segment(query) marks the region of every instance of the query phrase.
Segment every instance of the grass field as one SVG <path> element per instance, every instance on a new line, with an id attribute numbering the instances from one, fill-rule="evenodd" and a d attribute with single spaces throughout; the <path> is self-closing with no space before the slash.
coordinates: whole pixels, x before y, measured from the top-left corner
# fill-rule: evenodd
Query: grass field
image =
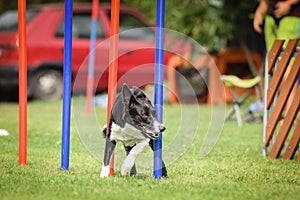
<path id="1" fill-rule="evenodd" d="M 18 103 L 0 103 L 0 127 L 9 131 L 11 135 L 0 138 L 0 199 L 134 199 L 260 199 L 300 199 L 300 162 L 294 160 L 290 161 L 276 160 L 261 157 L 261 137 L 262 125 L 258 123 L 246 124 L 239 129 L 235 122 L 226 122 L 216 145 L 209 155 L 203 158 L 199 157 L 199 150 L 203 142 L 203 138 L 196 136 L 190 145 L 186 147 L 186 151 L 168 165 L 169 178 L 156 181 L 152 176 L 152 171 L 144 170 L 136 177 L 122 177 L 117 166 L 115 176 L 104 179 L 98 178 L 102 163 L 98 156 L 93 154 L 84 144 L 78 131 L 81 131 L 78 120 L 87 126 L 81 129 L 89 129 L 89 123 L 84 121 L 84 113 L 77 115 L 76 120 L 72 114 L 71 132 L 70 171 L 64 171 L 60 169 L 61 149 L 61 110 L 62 102 L 47 102 L 33 101 L 28 103 L 28 133 L 27 166 L 21 168 L 18 164 Z M 210 114 L 211 107 L 203 105 L 185 105 L 184 107 L 189 114 L 182 117 L 182 110 L 179 106 L 164 105 L 167 131 L 164 143 L 172 140 L 175 132 L 185 135 L 194 130 L 193 122 L 196 121 L 199 127 L 196 132 L 204 132 L 211 121 Z M 96 108 L 96 114 L 100 124 L 104 125 L 106 113 L 104 108 Z M 77 97 L 71 102 L 84 103 L 83 99 Z M 200 118 L 195 118 L 193 112 L 200 111 Z M 182 120 L 190 121 L 191 123 L 183 123 Z M 101 157 L 104 152 L 98 152 Z"/>

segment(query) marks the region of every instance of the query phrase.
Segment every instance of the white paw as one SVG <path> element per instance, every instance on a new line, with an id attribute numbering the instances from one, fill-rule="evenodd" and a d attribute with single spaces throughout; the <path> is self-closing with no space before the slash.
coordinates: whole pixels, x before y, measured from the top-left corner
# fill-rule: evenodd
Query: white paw
<path id="1" fill-rule="evenodd" d="M 107 166 L 102 165 L 101 173 L 100 174 L 100 178 L 104 178 L 109 176 L 110 170 L 110 166 L 109 165 Z"/>
<path id="2" fill-rule="evenodd" d="M 121 174 L 122 176 L 126 176 L 131 170 L 134 164 L 134 160 L 136 159 L 134 159 L 129 156 L 124 160 L 124 161 L 121 168 Z"/>

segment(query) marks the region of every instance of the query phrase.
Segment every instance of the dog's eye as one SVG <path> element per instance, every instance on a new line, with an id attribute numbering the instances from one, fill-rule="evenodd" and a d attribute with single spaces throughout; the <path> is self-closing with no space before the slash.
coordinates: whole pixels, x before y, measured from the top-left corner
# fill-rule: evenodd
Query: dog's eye
<path id="1" fill-rule="evenodd" d="M 148 117 L 149 111 L 150 110 L 142 110 L 140 114 L 142 117 Z"/>
<path id="2" fill-rule="evenodd" d="M 149 119 L 148 121 L 149 116 L 148 118 L 148 112 L 144 110 L 140 112 L 142 113 L 139 114 L 139 116 L 143 122 L 148 123 Z"/>
<path id="3" fill-rule="evenodd" d="M 143 120 L 147 119 L 147 115 L 143 114 L 140 115 Z"/>

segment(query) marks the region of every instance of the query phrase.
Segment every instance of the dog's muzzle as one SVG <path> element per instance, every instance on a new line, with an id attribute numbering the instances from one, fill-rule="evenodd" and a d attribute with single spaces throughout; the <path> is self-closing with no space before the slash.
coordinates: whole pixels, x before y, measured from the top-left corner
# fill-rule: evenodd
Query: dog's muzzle
<path id="1" fill-rule="evenodd" d="M 165 131 L 166 128 L 165 127 L 163 124 L 160 124 L 159 127 L 159 131 L 161 132 Z"/>
<path id="2" fill-rule="evenodd" d="M 153 140 L 157 140 L 159 136 L 159 133 L 163 132 L 163 130 L 164 132 L 166 128 L 165 127 L 163 124 L 159 124 L 157 128 L 159 130 L 153 131 L 145 131 L 146 136 Z"/>

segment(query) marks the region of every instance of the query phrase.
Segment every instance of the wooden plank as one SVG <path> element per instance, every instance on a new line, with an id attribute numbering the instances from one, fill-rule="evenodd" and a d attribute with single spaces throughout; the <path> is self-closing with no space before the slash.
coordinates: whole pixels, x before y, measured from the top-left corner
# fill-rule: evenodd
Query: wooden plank
<path id="1" fill-rule="evenodd" d="M 265 146 L 268 146 L 271 138 L 275 130 L 278 121 L 280 116 L 281 116 L 285 104 L 292 89 L 293 88 L 296 81 L 297 80 L 300 69 L 300 53 L 298 53 L 296 59 L 288 76 L 282 87 L 278 98 L 275 104 L 274 108 L 266 125 L 265 129 L 266 135 L 265 142 Z"/>
<path id="2" fill-rule="evenodd" d="M 269 75 L 272 71 L 275 65 L 281 51 L 284 43 L 286 41 L 284 40 L 275 40 L 275 41 L 272 46 L 268 54 L 268 73 Z"/>
<path id="3" fill-rule="evenodd" d="M 289 133 L 293 123 L 295 119 L 298 112 L 299 107 L 300 103 L 300 86 L 299 88 L 298 86 L 296 95 L 292 102 L 292 103 L 285 117 L 281 128 L 272 146 L 269 157 L 270 156 L 272 158 L 278 158 L 279 155 L 282 148 Z"/>
<path id="4" fill-rule="evenodd" d="M 296 128 L 292 137 L 289 143 L 285 153 L 283 157 L 283 159 L 292 159 L 299 146 L 300 138 L 300 119 L 298 119 L 297 122 Z M 298 158 L 299 161 L 300 156 L 300 152 Z"/>
<path id="5" fill-rule="evenodd" d="M 278 90 L 280 83 L 283 77 L 290 60 L 293 55 L 298 43 L 298 40 L 296 39 L 292 39 L 291 41 L 290 39 L 282 55 L 277 68 L 275 72 L 274 73 L 273 77 L 271 80 L 269 87 L 267 91 L 267 109 L 270 109 L 270 107 Z"/>

